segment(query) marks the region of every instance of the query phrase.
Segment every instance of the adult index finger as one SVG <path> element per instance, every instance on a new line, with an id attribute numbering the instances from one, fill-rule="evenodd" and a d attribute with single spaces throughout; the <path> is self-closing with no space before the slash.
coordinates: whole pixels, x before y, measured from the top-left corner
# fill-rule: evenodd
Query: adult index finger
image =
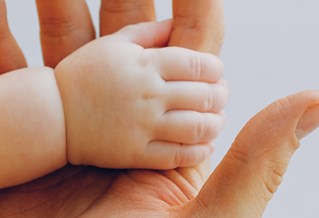
<path id="1" fill-rule="evenodd" d="M 88 8 L 85 0 L 56 0 L 52 1 L 44 0 L 36 0 L 37 5 L 41 32 L 40 31 L 42 50 L 45 65 L 47 66 L 54 67 L 64 58 L 77 49 L 95 38 L 95 32 Z"/>
<path id="2" fill-rule="evenodd" d="M 7 14 L 6 5 L 4 0 L 0 0 L 0 54 L 1 52 L 0 59 L 0 74 L 1 74 L 14 70 L 26 67 L 27 65 L 25 58 L 22 52 L 15 39 L 10 30 L 7 19 Z"/>

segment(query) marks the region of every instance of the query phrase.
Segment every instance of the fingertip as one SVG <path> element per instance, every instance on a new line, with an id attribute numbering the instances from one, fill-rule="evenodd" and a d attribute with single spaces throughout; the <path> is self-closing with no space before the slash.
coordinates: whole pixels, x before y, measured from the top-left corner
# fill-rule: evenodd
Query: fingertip
<path id="1" fill-rule="evenodd" d="M 203 65 L 205 67 L 204 70 L 207 66 L 207 73 L 210 74 L 209 79 L 209 80 L 203 82 L 215 83 L 221 81 L 224 74 L 224 64 L 221 59 L 217 56 L 212 54 L 206 53 L 201 53 Z M 225 84 L 226 86 L 226 82 L 224 82 Z"/>
<path id="2" fill-rule="evenodd" d="M 223 109 L 229 101 L 231 94 L 230 87 L 229 89 L 229 84 L 226 80 L 222 79 L 218 82 L 224 87 L 225 95 L 225 99 L 226 97 L 225 103 Z"/>
<path id="3" fill-rule="evenodd" d="M 195 51 L 193 55 L 194 56 L 190 56 L 190 63 L 191 69 L 196 72 L 197 69 L 201 74 L 192 74 L 195 75 L 201 75 L 196 78 L 193 79 L 204 82 L 213 83 L 219 82 L 222 78 L 224 73 L 224 65 L 220 58 L 212 54 Z M 200 59 L 196 61 L 196 57 Z"/>
<path id="4" fill-rule="evenodd" d="M 169 19 L 164 19 L 164 20 L 157 22 L 160 24 L 166 26 L 168 25 L 172 27 L 173 23 L 173 19 L 171 18 L 167 18 Z"/>
<path id="5" fill-rule="evenodd" d="M 216 138 L 220 133 L 224 125 L 224 118 L 220 114 L 206 113 L 201 113 L 194 111 L 188 111 L 179 110 L 175 111 L 170 111 L 165 114 L 158 123 L 155 132 L 156 132 L 155 136 L 157 140 L 172 141 L 177 143 L 194 144 L 203 143 L 207 143 Z"/>
<path id="6" fill-rule="evenodd" d="M 223 110 L 222 110 L 218 113 L 222 118 L 225 123 L 227 119 L 227 117 L 226 112 Z"/>
<path id="7" fill-rule="evenodd" d="M 227 80 L 223 79 L 220 79 L 218 82 L 219 84 L 228 89 L 229 88 L 229 84 Z"/>
<path id="8" fill-rule="evenodd" d="M 182 152 L 184 152 L 184 156 L 181 158 L 180 163 L 177 167 L 194 167 L 200 164 L 204 161 L 208 159 L 214 151 L 214 149 L 212 145 L 208 144 L 200 144 L 196 145 L 182 145 Z"/>
<path id="9" fill-rule="evenodd" d="M 218 71 L 219 73 L 220 71 L 220 77 L 221 79 L 224 74 L 225 67 L 223 62 L 218 56 L 211 54 L 207 54 L 213 56 L 216 67 Z"/>
<path id="10" fill-rule="evenodd" d="M 215 90 L 215 94 L 213 95 L 217 96 L 213 99 L 215 99 L 214 106 L 213 110 L 208 111 L 214 113 L 219 113 L 224 116 L 225 114 L 223 111 L 225 108 L 229 100 L 229 95 L 230 95 L 228 87 L 227 87 L 219 82 L 216 87 Z"/>
<path id="11" fill-rule="evenodd" d="M 308 108 L 302 116 L 298 123 L 295 133 L 298 139 L 300 140 L 313 131 L 319 127 L 319 102 L 317 102 L 317 103 L 308 107 Z"/>
<path id="12" fill-rule="evenodd" d="M 160 70 L 162 78 L 167 81 L 196 81 L 200 82 L 215 83 L 222 79 L 223 73 L 223 64 L 219 58 L 211 54 L 199 52 L 183 48 L 177 47 L 165 47 L 167 48 L 158 49 L 156 53 L 158 67 Z"/>

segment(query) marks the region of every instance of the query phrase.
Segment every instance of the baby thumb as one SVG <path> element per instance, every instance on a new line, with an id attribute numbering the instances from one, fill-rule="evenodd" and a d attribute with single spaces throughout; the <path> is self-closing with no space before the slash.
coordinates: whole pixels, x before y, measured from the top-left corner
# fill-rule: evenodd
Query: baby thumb
<path id="1" fill-rule="evenodd" d="M 172 27 L 172 20 L 166 20 L 161 22 L 145 22 L 125 27 L 117 32 L 113 34 L 114 38 L 118 40 L 131 42 L 139 45 L 145 48 L 163 47 L 167 45 L 171 33 Z"/>
<path id="2" fill-rule="evenodd" d="M 192 210 L 202 217 L 261 217 L 269 201 L 279 185 L 295 150 L 299 147 L 299 139 L 311 132 L 319 125 L 319 92 L 313 91 L 307 91 L 290 96 L 277 101 L 266 108 L 249 121 L 239 134 L 223 160 L 212 174 L 195 200 L 189 206 L 193 205 L 193 208 L 205 208 L 201 210 Z"/>

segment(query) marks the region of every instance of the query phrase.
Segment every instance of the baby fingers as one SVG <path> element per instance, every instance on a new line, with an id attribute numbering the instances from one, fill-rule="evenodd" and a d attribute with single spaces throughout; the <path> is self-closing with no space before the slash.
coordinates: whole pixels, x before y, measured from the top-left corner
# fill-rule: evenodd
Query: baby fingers
<path id="1" fill-rule="evenodd" d="M 224 85 L 224 81 L 220 81 L 222 82 L 212 84 L 200 82 L 168 82 L 165 87 L 164 97 L 165 99 L 167 110 L 190 110 L 202 112 L 209 112 L 216 113 L 221 111 L 225 106 L 228 99 L 228 88 Z"/>
<path id="2" fill-rule="evenodd" d="M 159 121 L 156 127 L 155 132 L 153 138 L 157 140 L 172 142 L 188 144 L 208 143 L 213 139 L 217 137 L 221 131 L 224 125 L 224 118 L 222 114 L 201 113 L 193 111 L 169 111 L 164 114 Z"/>
<path id="3" fill-rule="evenodd" d="M 173 47 L 164 48 L 155 50 L 152 57 L 154 59 L 153 62 L 160 73 L 162 78 L 167 81 L 193 81 L 208 82 L 213 83 L 218 81 L 221 79 L 223 71 L 223 65 L 221 61 L 215 56 L 210 54 L 198 52 L 182 48 Z"/>
<path id="4" fill-rule="evenodd" d="M 139 163 L 143 168 L 162 169 L 162 170 L 167 169 L 173 169 L 179 167 L 190 167 L 195 166 L 199 164 L 209 157 L 213 150 L 212 145 L 208 144 L 185 145 L 181 144 L 162 141 L 151 141 L 145 151 L 142 158 L 139 159 L 140 163 Z"/>

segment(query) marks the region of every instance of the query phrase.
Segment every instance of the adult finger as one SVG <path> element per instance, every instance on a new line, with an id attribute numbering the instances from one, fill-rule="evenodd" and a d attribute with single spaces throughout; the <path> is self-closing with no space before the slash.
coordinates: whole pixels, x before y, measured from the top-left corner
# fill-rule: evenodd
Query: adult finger
<path id="1" fill-rule="evenodd" d="M 174 19 L 173 28 L 168 46 L 178 46 L 193 49 L 198 51 L 207 52 L 218 54 L 221 48 L 224 36 L 224 32 L 223 9 L 222 0 L 200 0 L 196 1 L 190 0 L 173 0 L 173 21 Z M 195 168 L 188 168 L 183 171 L 187 178 L 192 178 L 188 175 L 194 175 L 193 171 L 198 172 L 201 176 L 203 182 L 209 174 L 210 170 L 209 162 L 206 163 L 202 164 Z M 200 187 L 200 183 L 195 186 Z"/>
<path id="2" fill-rule="evenodd" d="M 293 95 L 282 99 L 272 104 L 263 110 L 250 120 L 239 134 L 232 146 L 220 164 L 210 177 L 199 194 L 195 201 L 190 204 L 188 208 L 200 206 L 203 210 L 197 210 L 199 217 L 205 217 L 209 214 L 218 217 L 261 217 L 269 201 L 279 186 L 293 154 L 299 146 L 299 140 L 316 128 L 319 124 L 319 92 L 309 91 Z"/>
<path id="3" fill-rule="evenodd" d="M 65 57 L 83 45 L 95 38 L 95 32 L 89 12 L 85 0 L 56 0 L 52 1 L 44 0 L 37 0 L 37 5 L 41 30 L 40 34 L 41 38 L 42 51 L 45 65 L 47 66 L 54 67 Z"/>
<path id="4" fill-rule="evenodd" d="M 154 4 L 153 0 L 101 0 L 100 17 L 100 34 L 101 36 L 113 33 L 126 26 L 130 24 L 137 24 L 135 23 L 154 21 L 156 18 Z"/>
<path id="5" fill-rule="evenodd" d="M 0 54 L 1 52 L 0 59 L 0 74 L 1 74 L 14 70 L 26 67 L 27 66 L 26 61 L 22 52 L 11 32 L 8 24 L 7 17 L 7 12 L 6 7 L 5 0 L 0 0 Z"/>
<path id="6" fill-rule="evenodd" d="M 222 0 L 200 0 L 196 1 L 190 0 L 173 0 L 173 13 L 174 21 L 172 34 L 169 43 L 170 46 L 179 46 L 210 53 L 218 54 L 221 48 L 224 36 L 224 28 L 223 5 Z"/>

